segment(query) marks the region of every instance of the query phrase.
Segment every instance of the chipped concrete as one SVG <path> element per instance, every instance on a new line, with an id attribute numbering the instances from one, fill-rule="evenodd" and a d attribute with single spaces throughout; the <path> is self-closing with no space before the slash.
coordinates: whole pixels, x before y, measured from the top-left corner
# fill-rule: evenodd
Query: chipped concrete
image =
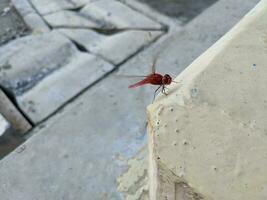
<path id="1" fill-rule="evenodd" d="M 227 200 L 231 199 L 256 200 L 267 198 L 266 179 L 266 146 L 267 142 L 266 131 L 267 120 L 265 111 L 267 95 L 263 91 L 267 83 L 266 74 L 266 44 L 262 38 L 267 32 L 267 0 L 262 0 L 253 10 L 246 15 L 240 23 L 195 61 L 175 79 L 181 84 L 172 84 L 167 97 L 160 96 L 153 105 L 148 107 L 149 121 L 150 174 L 151 180 L 150 194 L 152 199 L 165 199 L 174 200 L 188 192 L 182 190 L 177 184 L 184 183 L 190 187 L 189 196 L 183 199 L 203 199 L 207 200 L 216 199 Z"/>
<path id="2" fill-rule="evenodd" d="M 124 199 L 127 200 L 149 200 L 148 185 L 147 164 L 148 166 L 147 149 L 142 149 L 136 156 L 128 161 L 128 170 L 117 179 L 118 183 L 118 191 L 119 191 L 125 194 Z"/>

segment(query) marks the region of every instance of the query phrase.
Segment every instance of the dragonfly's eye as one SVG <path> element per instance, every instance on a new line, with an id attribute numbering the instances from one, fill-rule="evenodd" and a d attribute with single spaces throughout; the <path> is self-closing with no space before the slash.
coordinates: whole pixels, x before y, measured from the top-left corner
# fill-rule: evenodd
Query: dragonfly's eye
<path id="1" fill-rule="evenodd" d="M 163 81 L 162 81 L 164 85 L 168 85 L 171 84 L 172 80 L 171 76 L 167 74 L 165 74 L 163 78 Z"/>

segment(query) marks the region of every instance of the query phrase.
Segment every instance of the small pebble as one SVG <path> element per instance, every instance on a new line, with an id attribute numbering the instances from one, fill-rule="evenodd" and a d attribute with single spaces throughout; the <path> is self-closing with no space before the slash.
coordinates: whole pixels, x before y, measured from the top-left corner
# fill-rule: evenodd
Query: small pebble
<path id="1" fill-rule="evenodd" d="M 178 145 L 177 144 L 177 142 L 175 141 L 171 144 L 174 146 Z"/>
<path id="2" fill-rule="evenodd" d="M 189 143 L 185 140 L 183 140 L 183 145 L 187 145 Z"/>
<path id="3" fill-rule="evenodd" d="M 210 167 L 215 171 L 217 171 L 217 167 L 215 166 Z"/>
<path id="4" fill-rule="evenodd" d="M 254 70 L 255 70 L 257 65 L 255 64 L 254 64 L 250 67 Z"/>

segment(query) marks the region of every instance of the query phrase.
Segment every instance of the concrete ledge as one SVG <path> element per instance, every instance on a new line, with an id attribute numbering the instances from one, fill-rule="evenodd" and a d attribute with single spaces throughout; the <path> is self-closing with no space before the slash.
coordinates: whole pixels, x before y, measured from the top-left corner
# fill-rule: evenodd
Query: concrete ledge
<path id="1" fill-rule="evenodd" d="M 168 97 L 160 96 L 154 104 L 148 107 L 149 125 L 150 179 L 150 199 L 156 200 L 161 199 L 175 200 L 180 199 L 203 199 L 207 200 L 214 199 L 227 200 L 231 199 L 238 200 L 258 200 L 267 199 L 266 168 L 266 147 L 267 143 L 266 130 L 267 120 L 266 116 L 267 96 L 265 90 L 267 82 L 267 59 L 266 55 L 267 43 L 267 0 L 262 0 L 256 7 L 243 18 L 241 22 L 193 63 L 175 79 L 181 84 L 171 85 Z"/>

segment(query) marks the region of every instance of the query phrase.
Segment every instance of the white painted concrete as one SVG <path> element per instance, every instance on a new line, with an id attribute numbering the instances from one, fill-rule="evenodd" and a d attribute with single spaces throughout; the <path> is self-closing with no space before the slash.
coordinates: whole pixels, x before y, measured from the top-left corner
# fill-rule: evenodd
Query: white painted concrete
<path id="1" fill-rule="evenodd" d="M 150 181 L 150 198 L 157 200 L 195 199 L 246 200 L 262 200 L 267 198 L 266 165 L 266 149 L 267 143 L 266 128 L 267 120 L 266 115 L 267 95 L 265 91 L 267 80 L 266 34 L 267 30 L 267 0 L 262 0 L 254 9 L 245 16 L 241 22 L 194 62 L 175 79 L 181 84 L 172 84 L 168 96 L 160 96 L 155 103 L 148 108 L 149 115 Z"/>

